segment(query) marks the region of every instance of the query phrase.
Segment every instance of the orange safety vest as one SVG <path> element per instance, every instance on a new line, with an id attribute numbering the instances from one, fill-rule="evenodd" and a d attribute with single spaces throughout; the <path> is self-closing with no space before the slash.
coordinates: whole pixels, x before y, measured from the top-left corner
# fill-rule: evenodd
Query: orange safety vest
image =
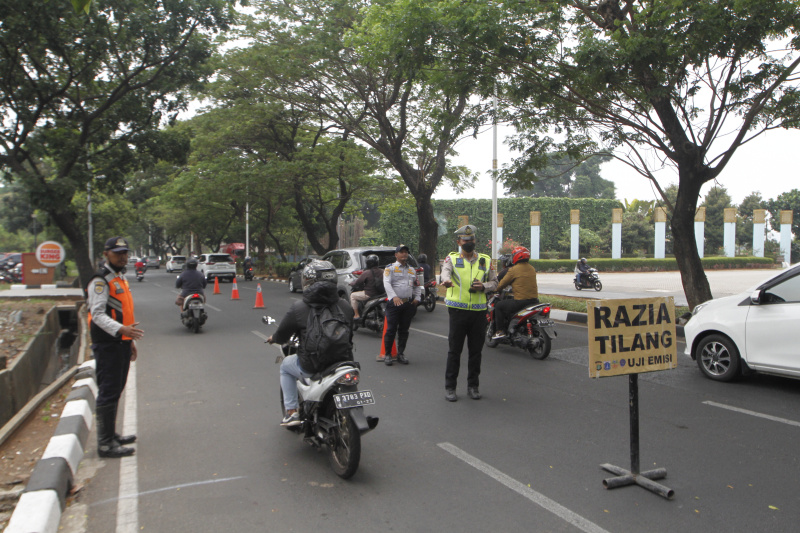
<path id="1" fill-rule="evenodd" d="M 103 278 L 109 288 L 109 296 L 107 301 L 106 312 L 112 319 L 120 323 L 124 326 L 132 325 L 135 321 L 133 300 L 129 285 L 126 279 L 117 275 L 113 272 L 104 270 L 94 277 L 99 277 Z M 91 338 L 93 342 L 104 342 L 117 341 L 121 337 L 113 337 L 92 322 L 91 312 L 89 314 Z M 132 340 L 130 337 L 122 335 L 121 340 L 128 341 Z"/>

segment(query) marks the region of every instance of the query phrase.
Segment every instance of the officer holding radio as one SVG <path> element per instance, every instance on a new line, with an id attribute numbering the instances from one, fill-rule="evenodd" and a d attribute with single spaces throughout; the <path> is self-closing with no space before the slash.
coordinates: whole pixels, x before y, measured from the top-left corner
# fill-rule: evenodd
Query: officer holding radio
<path id="1" fill-rule="evenodd" d="M 494 291 L 498 283 L 496 274 L 491 265 L 491 259 L 488 255 L 475 252 L 477 227 L 470 225 L 464 225 L 455 232 L 460 252 L 453 252 L 448 255 L 443 264 L 441 274 L 441 285 L 447 288 L 445 300 L 449 315 L 449 332 L 448 336 L 449 348 L 445 376 L 446 400 L 453 402 L 457 401 L 456 388 L 464 342 L 467 341 L 468 353 L 468 372 L 467 376 L 468 396 L 475 400 L 480 399 L 479 385 L 482 351 L 487 324 L 486 316 L 487 306 L 486 293 Z"/>

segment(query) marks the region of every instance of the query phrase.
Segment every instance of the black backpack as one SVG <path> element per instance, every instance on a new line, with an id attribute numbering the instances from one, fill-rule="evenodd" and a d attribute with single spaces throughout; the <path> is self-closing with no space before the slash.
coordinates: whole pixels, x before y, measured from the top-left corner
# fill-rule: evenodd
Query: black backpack
<path id="1" fill-rule="evenodd" d="M 352 347 L 350 341 L 351 333 L 350 326 L 341 308 L 337 305 L 331 306 L 312 306 L 309 312 L 306 328 L 304 350 L 316 364 L 314 371 L 318 371 L 340 361 L 352 360 Z"/>

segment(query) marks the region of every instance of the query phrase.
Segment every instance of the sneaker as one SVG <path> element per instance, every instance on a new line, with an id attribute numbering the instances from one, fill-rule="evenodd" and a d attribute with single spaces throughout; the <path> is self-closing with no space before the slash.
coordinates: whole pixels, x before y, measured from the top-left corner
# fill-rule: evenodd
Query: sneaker
<path id="1" fill-rule="evenodd" d="M 471 399 L 476 400 L 477 400 L 481 399 L 481 395 L 479 391 L 478 387 L 469 387 L 468 390 L 468 395 Z"/>
<path id="2" fill-rule="evenodd" d="M 299 416 L 299 412 L 295 411 L 293 414 L 287 415 L 282 419 L 281 426 L 288 427 L 297 426 L 302 424 Z"/>
<path id="3" fill-rule="evenodd" d="M 445 397 L 447 401 L 453 402 L 457 401 L 457 397 L 456 393 L 454 389 L 446 389 L 446 393 Z"/>
<path id="4" fill-rule="evenodd" d="M 498 331 L 493 335 L 492 340 L 498 340 L 506 337 L 506 333 L 502 331 Z"/>
<path id="5" fill-rule="evenodd" d="M 393 363 L 393 359 L 391 355 L 390 354 L 386 354 L 384 358 L 384 362 L 386 365 L 387 366 L 392 366 Z"/>

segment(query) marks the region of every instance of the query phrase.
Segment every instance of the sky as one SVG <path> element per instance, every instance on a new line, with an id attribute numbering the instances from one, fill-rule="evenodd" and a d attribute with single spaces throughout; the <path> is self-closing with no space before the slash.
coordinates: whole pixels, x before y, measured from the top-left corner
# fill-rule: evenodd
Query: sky
<path id="1" fill-rule="evenodd" d="M 773 199 L 784 192 L 800 188 L 800 182 L 797 158 L 800 153 L 800 130 L 775 130 L 763 134 L 750 143 L 738 149 L 716 182 L 726 188 L 734 204 L 740 203 L 746 196 L 755 191 L 760 192 L 763 199 Z M 460 155 L 452 160 L 455 164 L 465 166 L 481 175 L 474 188 L 458 193 L 446 185 L 440 185 L 433 197 L 440 199 L 471 198 L 492 199 L 492 180 L 491 176 L 493 145 L 492 128 L 488 128 L 476 138 L 469 137 L 459 142 L 456 147 Z M 620 162 L 612 161 L 601 166 L 601 177 L 615 182 L 617 200 L 651 200 L 660 198 L 650 182 Z M 498 132 L 498 169 L 510 163 L 513 155 L 503 143 L 504 135 L 511 133 L 511 129 L 499 127 Z M 659 179 L 663 188 L 672 183 L 677 183 L 677 175 L 670 168 L 661 172 Z M 701 201 L 713 184 L 713 180 L 701 189 Z M 498 183 L 497 192 L 498 198 L 505 197 L 503 183 Z"/>

